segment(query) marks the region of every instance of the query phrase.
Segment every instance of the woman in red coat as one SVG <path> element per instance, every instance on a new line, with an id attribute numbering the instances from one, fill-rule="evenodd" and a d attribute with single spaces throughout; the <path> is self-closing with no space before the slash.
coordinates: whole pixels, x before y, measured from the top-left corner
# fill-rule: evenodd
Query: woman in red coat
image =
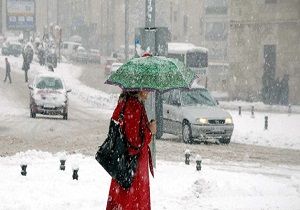
<path id="1" fill-rule="evenodd" d="M 138 164 L 131 187 L 127 189 L 122 188 L 117 182 L 116 180 L 112 179 L 106 209 L 109 210 L 151 210 L 150 199 L 149 172 L 149 167 L 153 176 L 153 170 L 149 145 L 152 137 L 156 132 L 156 125 L 155 121 L 149 122 L 146 113 L 144 106 L 144 102 L 148 96 L 148 91 L 140 91 L 138 92 L 125 92 L 119 102 L 113 114 L 112 119 L 118 121 L 120 113 L 124 106 L 124 123 L 122 129 L 129 143 L 135 147 L 141 147 L 139 151 L 129 148 L 128 149 L 130 154 L 134 155 L 139 153 Z"/>

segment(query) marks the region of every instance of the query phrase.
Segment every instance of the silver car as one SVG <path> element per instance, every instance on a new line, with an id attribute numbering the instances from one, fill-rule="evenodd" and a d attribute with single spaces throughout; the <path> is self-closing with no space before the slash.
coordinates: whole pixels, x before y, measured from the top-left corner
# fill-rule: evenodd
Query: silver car
<path id="1" fill-rule="evenodd" d="M 183 142 L 187 143 L 191 143 L 196 140 L 201 141 L 216 140 L 220 143 L 228 144 L 230 141 L 234 127 L 233 121 L 231 115 L 226 111 L 220 108 L 210 94 L 206 88 L 194 88 L 189 90 L 173 90 L 163 94 L 163 132 L 178 135 L 182 135 Z"/>
<path id="2" fill-rule="evenodd" d="M 30 116 L 35 119 L 36 114 L 51 115 L 62 115 L 64 120 L 68 120 L 68 97 L 67 93 L 72 91 L 70 89 L 66 89 L 63 79 L 54 73 L 50 73 L 46 74 L 39 74 L 34 78 L 33 83 L 28 86 L 30 90 Z"/>

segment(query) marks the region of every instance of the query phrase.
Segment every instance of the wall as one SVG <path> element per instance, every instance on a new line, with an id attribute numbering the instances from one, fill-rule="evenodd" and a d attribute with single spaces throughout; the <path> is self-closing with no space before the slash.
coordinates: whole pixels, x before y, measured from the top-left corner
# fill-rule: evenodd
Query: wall
<path id="1" fill-rule="evenodd" d="M 300 2 L 296 0 L 277 0 L 277 3 L 271 4 L 265 4 L 265 0 L 242 1 L 244 0 L 231 0 L 230 29 L 229 43 L 230 77 L 230 87 L 231 97 L 249 100 L 260 100 L 260 94 L 262 87 L 262 79 L 264 60 L 263 53 L 264 45 L 271 44 L 276 45 L 276 78 L 282 79 L 284 74 L 290 74 L 290 79 L 289 83 L 290 89 L 290 102 L 294 104 L 300 104 L 300 97 L 299 93 L 300 89 L 300 44 L 299 40 L 300 34 Z"/>

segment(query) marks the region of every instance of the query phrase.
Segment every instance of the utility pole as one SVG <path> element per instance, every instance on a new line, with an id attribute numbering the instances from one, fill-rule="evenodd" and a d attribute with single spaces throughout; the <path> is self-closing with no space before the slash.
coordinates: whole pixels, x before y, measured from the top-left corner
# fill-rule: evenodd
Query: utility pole
<path id="1" fill-rule="evenodd" d="M 47 29 L 49 26 L 49 0 L 46 0 L 46 11 L 47 25 Z"/>
<path id="2" fill-rule="evenodd" d="M 59 25 L 59 17 L 60 9 L 59 0 L 57 0 L 56 4 L 57 2 L 57 25 Z"/>
<path id="3" fill-rule="evenodd" d="M 109 50 L 110 46 L 110 1 L 105 1 L 107 2 L 106 7 L 107 11 L 106 12 L 106 41 L 105 39 L 106 43 L 106 52 L 108 56 L 110 53 L 110 48 Z"/>
<path id="4" fill-rule="evenodd" d="M 155 24 L 155 0 L 146 0 L 146 8 L 145 15 L 146 13 L 145 24 L 145 28 L 146 32 L 145 35 L 146 45 L 145 50 L 150 52 L 154 55 L 156 54 L 155 49 L 155 31 L 156 33 Z"/>
<path id="5" fill-rule="evenodd" d="M 104 53 L 104 49 L 103 51 L 104 47 L 104 8 L 103 4 L 104 5 L 103 1 L 100 1 L 100 12 L 101 10 L 100 17 L 100 49 L 102 54 Z"/>
<path id="6" fill-rule="evenodd" d="M 4 21 L 3 16 L 2 9 L 3 3 L 2 5 L 2 0 L 0 0 L 0 34 L 2 34 L 2 29 L 3 19 Z"/>
<path id="7" fill-rule="evenodd" d="M 129 33 L 129 7 L 128 3 L 129 5 L 129 0 L 125 0 L 125 53 L 124 51 L 125 55 L 125 62 L 127 61 L 129 56 L 128 57 L 129 51 L 129 39 L 128 41 Z"/>
<path id="8" fill-rule="evenodd" d="M 145 16 L 146 14 L 145 23 L 145 50 L 148 51 L 154 55 L 156 54 L 155 49 L 155 31 L 156 33 L 155 26 L 155 0 L 146 0 L 146 5 Z M 155 119 L 156 111 L 155 113 L 156 102 L 155 97 L 156 99 L 155 93 L 151 93 L 148 102 L 150 102 L 146 104 L 147 111 L 150 119 Z M 152 156 L 153 165 L 156 169 L 156 140 L 154 135 L 153 134 L 151 146 Z"/>

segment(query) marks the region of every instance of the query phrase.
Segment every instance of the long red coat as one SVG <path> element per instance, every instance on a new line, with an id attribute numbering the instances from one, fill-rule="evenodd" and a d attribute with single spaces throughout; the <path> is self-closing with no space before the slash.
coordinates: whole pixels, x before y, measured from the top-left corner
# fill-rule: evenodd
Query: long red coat
<path id="1" fill-rule="evenodd" d="M 138 164 L 134 179 L 132 185 L 129 189 L 125 189 L 120 186 L 116 181 L 117 180 L 112 179 L 106 209 L 109 210 L 151 210 L 150 199 L 149 172 L 149 160 L 150 162 L 150 169 L 153 176 L 153 171 L 151 159 L 151 155 L 150 150 L 148 144 L 150 143 L 152 135 L 150 130 L 148 126 L 148 120 L 144 106 L 136 97 L 131 97 L 126 100 L 119 102 L 113 114 L 112 119 L 118 120 L 121 110 L 125 104 L 124 115 L 124 122 L 123 131 L 127 139 L 132 146 L 139 147 L 144 142 L 139 154 Z M 129 149 L 129 154 L 134 154 L 137 152 L 133 149 Z M 143 140 L 141 139 L 140 134 L 140 128 L 143 138 Z"/>

